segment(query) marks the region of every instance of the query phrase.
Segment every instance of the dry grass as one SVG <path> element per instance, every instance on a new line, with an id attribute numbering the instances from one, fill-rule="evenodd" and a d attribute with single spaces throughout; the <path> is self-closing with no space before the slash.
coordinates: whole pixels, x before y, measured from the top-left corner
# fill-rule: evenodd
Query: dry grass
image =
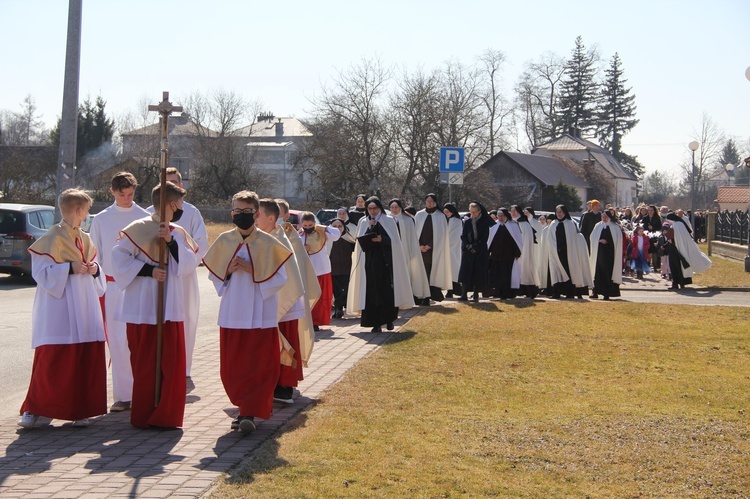
<path id="1" fill-rule="evenodd" d="M 433 310 L 410 321 L 408 331 L 351 370 L 315 407 L 298 417 L 292 427 L 257 451 L 215 493 L 221 497 L 380 497 L 529 496 L 533 497 L 744 496 L 750 489 L 749 373 L 750 310 L 715 306 L 710 330 L 692 318 L 695 309 L 683 306 L 660 306 L 660 322 L 643 319 L 643 304 L 567 303 L 538 303 L 524 307 L 496 303 Z"/>
<path id="2" fill-rule="evenodd" d="M 209 239 L 209 243 L 212 244 L 217 237 L 222 233 L 231 229 L 235 226 L 232 224 L 206 222 L 205 225 L 206 225 L 207 233 Z"/>
<path id="3" fill-rule="evenodd" d="M 744 262 L 723 257 L 716 255 L 710 257 L 713 263 L 712 267 L 707 272 L 700 274 L 696 274 L 693 278 L 694 285 L 708 287 L 750 287 L 750 272 L 745 272 L 744 267 Z M 701 244 L 700 247 L 703 252 L 707 254 L 707 244 Z"/>

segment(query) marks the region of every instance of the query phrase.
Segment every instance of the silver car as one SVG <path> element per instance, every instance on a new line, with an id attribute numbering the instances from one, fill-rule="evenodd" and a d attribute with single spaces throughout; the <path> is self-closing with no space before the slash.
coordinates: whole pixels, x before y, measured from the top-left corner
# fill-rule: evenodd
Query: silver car
<path id="1" fill-rule="evenodd" d="M 8 203 L 0 203 L 0 273 L 31 276 L 31 259 L 28 248 L 50 228 L 54 225 L 54 207 L 45 205 L 31 205 Z"/>

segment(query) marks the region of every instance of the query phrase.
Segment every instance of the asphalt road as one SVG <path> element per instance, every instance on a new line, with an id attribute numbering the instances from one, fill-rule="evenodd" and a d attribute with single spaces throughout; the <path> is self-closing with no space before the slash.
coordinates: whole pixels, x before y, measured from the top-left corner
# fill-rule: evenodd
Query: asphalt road
<path id="1" fill-rule="evenodd" d="M 34 285 L 15 277 L 0 274 L 0 417 L 16 416 L 25 395 L 30 375 L 33 358 L 30 335 L 31 327 L 31 310 L 36 289 Z M 621 298 L 613 301 L 621 301 L 657 304 L 677 304 L 707 306 L 727 306 L 750 307 L 750 292 L 690 288 L 676 292 L 665 290 L 633 290 L 623 289 Z M 207 278 L 207 270 L 201 266 L 198 270 L 198 280 L 201 292 L 201 311 L 196 348 L 206 342 L 217 341 L 217 332 L 216 319 L 218 315 L 219 300 L 213 286 Z M 538 299 L 540 304 L 547 300 Z M 572 304 L 577 300 L 567 300 Z"/>

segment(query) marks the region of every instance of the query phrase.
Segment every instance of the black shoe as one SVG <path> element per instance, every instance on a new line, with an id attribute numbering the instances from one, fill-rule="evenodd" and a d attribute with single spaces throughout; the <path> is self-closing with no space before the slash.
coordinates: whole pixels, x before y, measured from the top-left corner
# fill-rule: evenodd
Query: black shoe
<path id="1" fill-rule="evenodd" d="M 386 328 L 389 332 L 390 331 L 394 330 L 394 324 L 392 322 L 388 322 L 386 326 Z"/>
<path id="2" fill-rule="evenodd" d="M 377 327 L 373 327 L 371 330 L 372 333 L 381 333 L 382 331 L 381 326 L 375 326 Z"/>
<path id="3" fill-rule="evenodd" d="M 274 389 L 273 401 L 279 402 L 287 404 L 293 404 L 294 402 L 293 398 L 294 388 L 279 385 Z"/>
<path id="4" fill-rule="evenodd" d="M 462 294 L 458 299 L 458 301 L 468 301 L 468 298 L 466 294 Z"/>
<path id="5" fill-rule="evenodd" d="M 430 306 L 430 298 L 426 298 L 422 300 L 420 305 L 423 306 Z"/>
<path id="6" fill-rule="evenodd" d="M 242 433 L 246 435 L 251 433 L 256 430 L 256 426 L 254 422 L 254 418 L 250 416 L 240 416 L 239 429 Z"/>
<path id="7" fill-rule="evenodd" d="M 593 292 L 590 296 L 590 298 L 594 299 L 598 299 L 599 298 L 598 294 L 594 293 Z M 606 297 L 605 298 L 606 300 Z"/>
<path id="8" fill-rule="evenodd" d="M 477 293 L 475 293 L 472 298 L 472 300 L 474 303 L 478 303 L 479 301 L 479 294 Z"/>
<path id="9" fill-rule="evenodd" d="M 320 327 L 316 325 L 314 325 L 313 328 L 315 332 L 316 332 L 320 331 Z"/>
<path id="10" fill-rule="evenodd" d="M 239 429 L 239 426 L 241 418 L 240 415 L 232 420 L 230 427 L 232 430 L 236 430 Z"/>
<path id="11" fill-rule="evenodd" d="M 448 290 L 446 293 L 445 298 L 452 298 L 453 296 L 453 292 L 452 290 Z"/>

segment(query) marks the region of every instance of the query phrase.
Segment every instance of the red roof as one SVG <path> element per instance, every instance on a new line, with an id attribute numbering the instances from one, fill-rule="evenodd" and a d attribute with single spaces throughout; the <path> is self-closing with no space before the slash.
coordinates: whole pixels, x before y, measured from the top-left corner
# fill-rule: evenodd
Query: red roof
<path id="1" fill-rule="evenodd" d="M 743 186 L 719 186 L 717 199 L 719 204 L 727 204 L 742 203 L 747 204 L 750 197 L 750 188 Z"/>

